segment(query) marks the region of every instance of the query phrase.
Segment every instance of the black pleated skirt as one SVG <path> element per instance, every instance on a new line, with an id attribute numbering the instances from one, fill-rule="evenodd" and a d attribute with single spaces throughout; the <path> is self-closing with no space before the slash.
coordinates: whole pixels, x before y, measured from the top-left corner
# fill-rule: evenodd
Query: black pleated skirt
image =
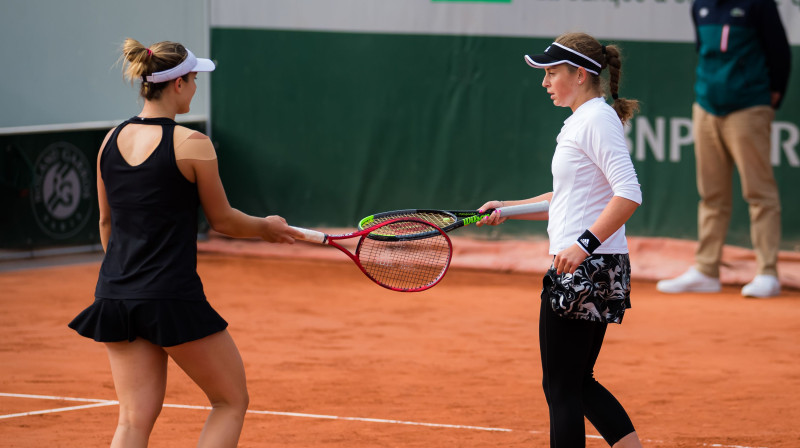
<path id="1" fill-rule="evenodd" d="M 106 299 L 98 298 L 67 325 L 81 335 L 99 342 L 111 342 L 132 341 L 140 337 L 162 347 L 168 347 L 200 339 L 225 329 L 228 324 L 211 306 L 206 300 L 195 301 L 181 300 L 160 300 Z"/>

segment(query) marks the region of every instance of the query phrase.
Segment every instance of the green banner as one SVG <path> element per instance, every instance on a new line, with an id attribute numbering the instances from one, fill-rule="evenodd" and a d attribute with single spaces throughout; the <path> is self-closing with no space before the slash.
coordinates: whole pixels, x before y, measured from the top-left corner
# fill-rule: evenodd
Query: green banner
<path id="1" fill-rule="evenodd" d="M 214 56 L 220 63 L 212 79 L 212 135 L 219 148 L 221 172 L 232 204 L 252 214 L 280 214 L 301 225 L 353 226 L 361 217 L 379 211 L 401 208 L 473 208 L 492 198 L 512 199 L 528 197 L 551 190 L 550 164 L 557 134 L 569 110 L 553 106 L 541 85 L 542 72 L 526 66 L 522 55 L 545 48 L 551 39 L 501 37 L 343 33 L 214 28 L 211 33 Z M 697 202 L 691 124 L 695 56 L 693 44 L 620 41 L 625 58 L 621 95 L 641 100 L 642 110 L 626 131 L 645 200 L 628 225 L 629 234 L 695 238 Z M 797 152 L 800 105 L 791 99 L 800 93 L 800 77 L 793 77 L 784 109 L 777 116 L 773 147 L 774 164 L 784 204 L 784 240 L 787 248 L 800 240 L 800 213 L 793 205 L 790 195 L 800 187 Z M 749 234 L 746 204 L 737 196 L 729 242 L 748 246 Z M 544 232 L 544 225 L 525 225 L 502 230 Z"/>
<path id="2" fill-rule="evenodd" d="M 0 249 L 15 250 L 31 250 L 51 247 L 96 245 L 100 243 L 98 225 L 99 221 L 96 182 L 96 167 L 98 151 L 109 129 L 104 128 L 49 132 L 37 132 L 0 135 L 0 208 L 5 211 L 0 217 Z M 205 123 L 179 123 L 205 133 Z M 201 219 L 201 231 L 207 228 L 206 222 Z"/>
<path id="3" fill-rule="evenodd" d="M 96 185 L 96 154 L 107 130 L 68 132 L 0 136 L 0 148 L 4 149 L 0 155 L 0 207 L 7 212 L 0 223 L 0 249 L 30 249 L 50 246 L 95 244 L 99 242 Z"/>

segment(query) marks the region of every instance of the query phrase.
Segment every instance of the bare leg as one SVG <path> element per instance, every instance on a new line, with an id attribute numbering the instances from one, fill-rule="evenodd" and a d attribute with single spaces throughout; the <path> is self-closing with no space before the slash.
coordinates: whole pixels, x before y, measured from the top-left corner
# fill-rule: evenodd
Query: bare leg
<path id="1" fill-rule="evenodd" d="M 632 432 L 624 437 L 614 444 L 612 448 L 642 448 L 642 445 L 640 441 L 636 432 Z"/>
<path id="2" fill-rule="evenodd" d="M 212 406 L 212 410 L 207 419 L 197 446 L 219 448 L 230 447 L 235 448 L 242 430 L 246 410 L 249 403 L 244 367 L 239 351 L 227 329 L 201 339 L 164 349 L 180 368 L 204 391 Z"/>
<path id="3" fill-rule="evenodd" d="M 161 410 L 165 394 L 167 370 L 167 356 L 164 349 L 140 338 L 130 342 L 105 343 L 107 349 L 117 396 L 120 404 L 118 425 L 111 444 L 111 448 L 131 448 L 146 447 L 155 422 Z"/>

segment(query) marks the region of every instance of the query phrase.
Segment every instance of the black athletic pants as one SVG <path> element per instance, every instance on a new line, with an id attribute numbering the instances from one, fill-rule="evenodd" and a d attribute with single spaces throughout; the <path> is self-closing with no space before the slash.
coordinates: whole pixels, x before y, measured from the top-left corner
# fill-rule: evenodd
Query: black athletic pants
<path id="1" fill-rule="evenodd" d="M 606 323 L 564 318 L 557 315 L 552 311 L 548 300 L 542 300 L 540 315 L 540 346 L 543 371 L 543 388 L 549 408 L 550 422 L 550 448 L 566 448 L 585 447 L 585 436 L 584 415 L 590 421 L 608 443 L 612 445 L 635 430 L 622 405 L 593 377 L 593 368 L 601 348 L 607 325 Z"/>

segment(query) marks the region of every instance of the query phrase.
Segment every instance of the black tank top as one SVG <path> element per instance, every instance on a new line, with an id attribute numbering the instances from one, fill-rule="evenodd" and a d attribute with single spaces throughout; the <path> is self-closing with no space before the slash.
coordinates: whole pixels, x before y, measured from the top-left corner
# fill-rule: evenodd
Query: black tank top
<path id="1" fill-rule="evenodd" d="M 174 150 L 173 134 L 176 123 L 172 119 L 133 117 L 117 127 L 103 149 L 100 161 L 100 169 L 111 211 L 111 233 L 97 283 L 95 296 L 99 298 L 118 299 L 162 299 L 205 300 L 202 283 L 196 271 L 197 241 L 197 225 L 199 198 L 196 185 L 185 178 L 177 167 Z M 158 146 L 144 162 L 136 166 L 129 165 L 119 151 L 117 140 L 120 131 L 129 123 L 162 126 L 162 137 Z"/>

